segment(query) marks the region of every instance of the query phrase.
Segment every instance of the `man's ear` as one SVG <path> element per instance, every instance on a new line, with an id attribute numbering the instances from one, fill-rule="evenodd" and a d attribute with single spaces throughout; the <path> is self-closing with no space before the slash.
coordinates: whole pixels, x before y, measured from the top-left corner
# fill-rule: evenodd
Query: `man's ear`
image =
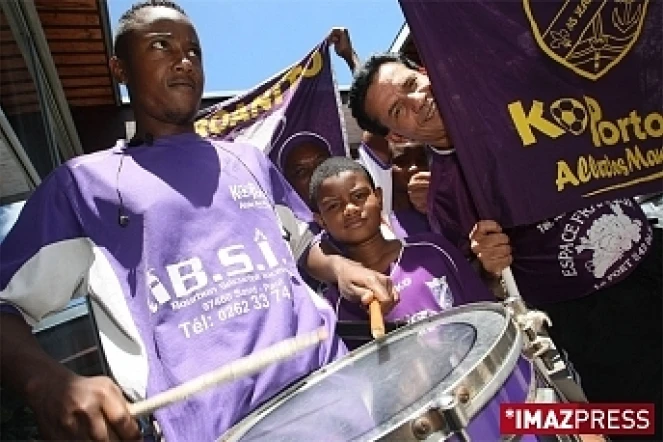
<path id="1" fill-rule="evenodd" d="M 115 80 L 120 84 L 125 84 L 126 86 L 127 81 L 127 77 L 125 63 L 116 56 L 112 56 L 109 62 L 109 67 L 112 75 Z"/>
<path id="2" fill-rule="evenodd" d="M 400 144 L 406 143 L 410 141 L 411 140 L 399 134 L 392 131 L 390 131 L 385 138 L 391 143 Z"/>
<path id="3" fill-rule="evenodd" d="M 378 204 L 381 211 L 383 207 L 383 192 L 381 188 L 380 187 L 376 187 L 376 188 L 374 191 L 374 193 L 378 201 Z"/>
<path id="4" fill-rule="evenodd" d="M 313 213 L 314 218 L 316 222 L 322 229 L 326 229 L 326 227 L 323 219 L 319 213 Z"/>

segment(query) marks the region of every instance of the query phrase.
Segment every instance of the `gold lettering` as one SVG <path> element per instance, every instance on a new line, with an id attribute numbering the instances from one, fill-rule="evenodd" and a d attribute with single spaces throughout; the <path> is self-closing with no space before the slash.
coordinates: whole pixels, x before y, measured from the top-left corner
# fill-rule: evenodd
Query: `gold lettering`
<path id="1" fill-rule="evenodd" d="M 602 111 L 598 102 L 594 99 L 588 96 L 584 96 L 585 102 L 589 111 L 590 129 L 592 136 L 592 142 L 595 147 L 602 147 L 601 137 L 597 129 L 597 125 L 600 121 L 602 117 Z"/>
<path id="2" fill-rule="evenodd" d="M 534 100 L 530 111 L 526 114 L 520 101 L 515 102 L 508 105 L 509 112 L 524 146 L 528 146 L 537 142 L 531 128 L 535 128 L 551 138 L 557 138 L 566 132 L 562 129 L 549 121 L 543 118 L 543 102 Z"/>
<path id="3" fill-rule="evenodd" d="M 251 118 L 255 118 L 264 112 L 271 110 L 272 104 L 269 94 L 269 90 L 254 99 L 250 106 Z"/>
<path id="4" fill-rule="evenodd" d="M 316 76 L 322 69 L 323 65 L 323 61 L 322 56 L 320 52 L 315 52 L 312 57 L 310 65 L 303 71 L 303 76 L 308 78 Z"/>
<path id="5" fill-rule="evenodd" d="M 300 79 L 302 70 L 302 66 L 295 66 L 286 73 L 282 78 L 281 83 L 285 84 L 286 89 L 294 84 Z"/>
<path id="6" fill-rule="evenodd" d="M 570 184 L 577 187 L 580 183 L 578 179 L 576 178 L 566 162 L 563 160 L 557 161 L 557 178 L 556 183 L 558 192 L 561 192 L 567 184 Z"/>
<path id="7" fill-rule="evenodd" d="M 581 156 L 578 160 L 578 168 L 577 166 L 578 177 L 581 182 L 584 183 L 588 182 L 591 178 L 591 172 L 587 162 L 586 158 Z"/>
<path id="8" fill-rule="evenodd" d="M 645 168 L 650 167 L 643 155 L 638 146 L 635 146 L 632 151 L 630 148 L 626 148 L 627 163 L 629 164 L 629 169 L 632 171 L 634 167 L 640 170 L 644 167 Z"/>
<path id="9" fill-rule="evenodd" d="M 652 137 L 659 138 L 663 136 L 663 115 L 655 112 L 650 114 L 645 118 L 644 125 L 645 130 L 648 135 Z M 656 124 L 657 128 L 653 126 Z"/>
<path id="10" fill-rule="evenodd" d="M 629 115 L 631 122 L 632 125 L 634 129 L 634 133 L 637 138 L 641 140 L 646 140 L 647 136 L 642 130 L 640 125 L 641 121 L 641 119 L 638 114 L 636 110 L 633 110 Z"/>
<path id="11" fill-rule="evenodd" d="M 619 127 L 621 133 L 622 141 L 624 142 L 628 142 L 630 141 L 630 137 L 628 131 L 628 125 L 630 124 L 630 120 L 628 117 L 624 117 L 617 120 L 617 123 Z"/>
<path id="12" fill-rule="evenodd" d="M 608 121 L 602 121 L 598 123 L 598 130 L 601 136 L 603 143 L 607 145 L 613 145 L 617 144 L 620 140 L 620 134 L 619 130 L 616 125 Z"/>

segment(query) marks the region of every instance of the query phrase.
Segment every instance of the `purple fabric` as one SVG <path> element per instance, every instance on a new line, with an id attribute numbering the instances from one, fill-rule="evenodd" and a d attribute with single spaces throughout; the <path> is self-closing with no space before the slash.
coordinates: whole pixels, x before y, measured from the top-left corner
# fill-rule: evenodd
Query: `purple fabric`
<path id="1" fill-rule="evenodd" d="M 227 140 L 239 140 L 257 146 L 266 153 L 282 172 L 287 155 L 291 149 L 304 142 L 314 141 L 335 155 L 348 156 L 349 151 L 344 137 L 340 114 L 340 102 L 333 76 L 329 48 L 329 43 L 325 40 L 300 61 L 242 95 L 200 111 L 196 129 L 202 135 L 211 135 L 217 138 Z"/>
<path id="2" fill-rule="evenodd" d="M 533 225 L 513 228 L 506 231 L 510 238 L 514 256 L 512 270 L 522 296 L 529 302 L 538 306 L 572 299 L 587 295 L 601 288 L 612 285 L 626 278 L 635 268 L 650 249 L 653 241 L 653 231 L 644 214 L 635 201 L 626 199 L 600 203 Z"/>
<path id="3" fill-rule="evenodd" d="M 433 232 L 441 234 L 459 249 L 467 257 L 471 256 L 469 240 L 469 233 L 479 218 L 462 171 L 458 162 L 458 156 L 454 153 L 439 153 L 431 150 L 431 181 L 428 196 L 427 206 L 428 210 L 428 220 Z"/>
<path id="4" fill-rule="evenodd" d="M 652 231 L 645 215 L 635 201 L 627 199 L 599 203 L 549 219 L 537 224 L 504 229 L 510 239 L 514 261 L 511 267 L 521 294 L 525 300 L 540 305 L 552 303 L 584 296 L 600 288 L 614 284 L 628 276 L 649 249 L 652 242 Z M 441 230 L 447 239 L 459 247 L 469 258 L 469 234 L 478 217 L 472 210 L 467 188 L 463 186 L 462 174 L 454 155 L 442 155 L 433 153 L 431 170 L 432 182 L 429 194 L 429 219 L 433 228 Z"/>
<path id="5" fill-rule="evenodd" d="M 3 303 L 4 304 L 0 304 L 0 312 L 2 313 L 11 314 L 19 316 L 21 316 L 21 314 L 19 310 L 13 306 L 9 304 Z"/>
<path id="6" fill-rule="evenodd" d="M 412 36 L 431 81 L 434 94 L 447 129 L 457 150 L 470 193 L 482 218 L 498 220 L 502 226 L 526 225 L 607 200 L 663 191 L 661 167 L 663 163 L 661 97 L 663 70 L 662 32 L 663 2 L 643 0 L 604 2 L 530 0 L 516 1 L 475 0 L 399 0 Z"/>
<path id="7" fill-rule="evenodd" d="M 384 318 L 389 321 L 411 320 L 431 312 L 439 312 L 454 306 L 474 302 L 494 300 L 492 295 L 459 251 L 441 236 L 428 233 L 405 238 L 401 256 L 391 266 L 388 272 L 400 296 L 400 303 Z M 368 320 L 367 311 L 360 305 L 341 298 L 336 288 L 332 286 L 325 291 L 325 296 L 337 312 L 338 320 Z"/>
<path id="8" fill-rule="evenodd" d="M 16 225 L 3 243 L 1 272 L 3 289 L 14 273 L 44 245 L 70 238 L 88 238 L 107 258 L 124 292 L 124 299 L 146 349 L 149 366 L 148 396 L 161 392 L 281 340 L 325 325 L 331 336 L 325 343 L 250 377 L 226 384 L 155 412 L 167 440 L 188 441 L 215 440 L 232 425 L 285 386 L 344 354 L 345 350 L 334 335 L 335 317 L 331 310 L 318 307 L 299 274 L 274 210 L 274 204 L 287 205 L 304 220 L 311 214 L 274 167 L 255 147 L 224 142 L 209 142 L 192 133 L 156 139 L 153 145 L 114 149 L 76 158 L 58 169 L 39 187 L 26 205 Z M 127 228 L 118 226 L 118 190 L 122 196 L 124 211 L 131 218 Z"/>
<path id="9" fill-rule="evenodd" d="M 390 216 L 390 227 L 397 238 L 403 238 L 414 235 L 431 231 L 426 215 L 423 214 L 414 209 L 410 209 L 406 210 L 393 211 Z"/>

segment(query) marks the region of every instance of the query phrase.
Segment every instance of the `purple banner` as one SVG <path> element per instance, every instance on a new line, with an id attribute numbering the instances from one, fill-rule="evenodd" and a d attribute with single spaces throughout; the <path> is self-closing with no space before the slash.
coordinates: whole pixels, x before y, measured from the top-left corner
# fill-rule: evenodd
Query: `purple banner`
<path id="1" fill-rule="evenodd" d="M 201 111 L 196 122 L 196 131 L 201 135 L 248 142 L 264 151 L 281 170 L 286 154 L 293 148 L 304 143 L 313 143 L 327 150 L 333 155 L 347 155 L 348 151 L 340 104 L 340 98 L 334 79 L 330 60 L 329 43 L 325 40 L 311 51 L 304 59 L 272 77 L 246 93 Z"/>
<path id="2" fill-rule="evenodd" d="M 496 219 L 506 226 L 528 224 L 597 202 L 663 190 L 663 109 L 662 9 L 661 2 L 652 0 L 573 0 L 561 1 L 539 0 L 400 0 L 412 37 L 430 77 L 437 102 L 452 138 L 474 202 L 481 217 Z"/>

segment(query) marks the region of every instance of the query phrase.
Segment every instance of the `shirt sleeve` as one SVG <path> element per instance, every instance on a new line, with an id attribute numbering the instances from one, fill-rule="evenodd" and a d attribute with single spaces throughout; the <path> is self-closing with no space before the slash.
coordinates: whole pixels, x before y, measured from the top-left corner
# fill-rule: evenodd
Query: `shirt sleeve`
<path id="1" fill-rule="evenodd" d="M 67 166 L 61 166 L 43 181 L 26 203 L 16 223 L 0 246 L 0 304 L 4 313 L 16 309 L 30 325 L 34 325 L 47 315 L 64 308 L 81 286 L 93 261 L 93 253 L 91 241 L 85 236 L 79 219 L 72 194 L 78 194 L 76 185 Z"/>

